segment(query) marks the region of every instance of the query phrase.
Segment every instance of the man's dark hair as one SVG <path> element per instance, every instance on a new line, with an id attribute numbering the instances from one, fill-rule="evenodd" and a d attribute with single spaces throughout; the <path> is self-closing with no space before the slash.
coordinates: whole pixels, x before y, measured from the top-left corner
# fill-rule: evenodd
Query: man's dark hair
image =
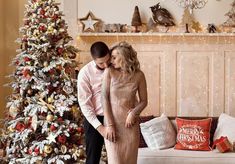
<path id="1" fill-rule="evenodd" d="M 100 41 L 93 43 L 90 49 L 91 55 L 93 58 L 93 59 L 100 58 L 101 58 L 107 55 L 107 54 L 111 54 L 110 53 L 108 46 L 103 42 Z"/>

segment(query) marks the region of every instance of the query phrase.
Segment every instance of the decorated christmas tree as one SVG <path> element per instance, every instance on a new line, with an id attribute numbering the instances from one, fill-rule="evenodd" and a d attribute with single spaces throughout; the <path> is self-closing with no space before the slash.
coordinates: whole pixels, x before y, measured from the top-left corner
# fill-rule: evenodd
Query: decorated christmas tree
<path id="1" fill-rule="evenodd" d="M 76 83 L 76 79 L 74 71 L 77 64 L 75 60 L 78 50 L 68 43 L 73 39 L 68 34 L 67 27 L 57 3 L 52 0 L 28 0 L 24 18 L 24 25 L 19 29 L 23 36 L 17 39 L 21 46 L 16 57 L 12 62 L 16 69 L 11 76 L 13 79 L 9 85 L 12 87 L 13 91 L 8 100 L 7 106 L 8 116 L 6 122 L 6 129 L 2 137 L 6 144 L 6 158 L 9 163 L 51 163 L 55 164 L 66 163 L 83 163 L 85 158 L 84 152 L 82 119 L 77 100 Z"/>
<path id="2" fill-rule="evenodd" d="M 232 8 L 229 12 L 224 15 L 229 17 L 226 22 L 225 21 L 223 25 L 225 26 L 234 27 L 235 27 L 235 0 L 234 0 L 232 4 L 231 3 Z"/>

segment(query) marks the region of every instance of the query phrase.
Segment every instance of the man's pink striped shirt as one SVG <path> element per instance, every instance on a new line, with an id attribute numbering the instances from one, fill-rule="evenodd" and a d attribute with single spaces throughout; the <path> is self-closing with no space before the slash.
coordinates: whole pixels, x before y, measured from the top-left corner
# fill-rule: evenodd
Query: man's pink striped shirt
<path id="1" fill-rule="evenodd" d="M 91 61 L 83 67 L 80 71 L 78 75 L 77 87 L 78 93 L 78 100 L 81 110 L 83 114 L 91 125 L 95 128 L 96 128 L 101 125 L 100 121 L 98 120 L 96 116 L 99 115 L 103 116 L 103 111 L 101 103 L 101 89 L 102 81 L 104 70 L 101 70 L 97 68 L 95 62 Z"/>

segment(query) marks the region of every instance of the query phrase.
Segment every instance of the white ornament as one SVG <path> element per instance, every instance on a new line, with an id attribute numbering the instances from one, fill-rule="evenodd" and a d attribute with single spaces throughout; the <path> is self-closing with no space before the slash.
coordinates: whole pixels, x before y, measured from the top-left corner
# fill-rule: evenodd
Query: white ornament
<path id="1" fill-rule="evenodd" d="M 49 141 L 49 143 L 55 142 L 53 143 L 56 143 L 55 137 L 56 138 L 55 134 L 51 133 L 50 133 L 48 137 L 47 136 L 47 140 Z"/>
<path id="2" fill-rule="evenodd" d="M 65 85 L 63 88 L 64 91 L 68 94 L 72 94 L 74 90 L 72 86 Z"/>
<path id="3" fill-rule="evenodd" d="M 32 121 L 31 125 L 34 131 L 36 131 L 37 127 L 38 121 L 37 115 L 35 115 L 32 117 Z"/>

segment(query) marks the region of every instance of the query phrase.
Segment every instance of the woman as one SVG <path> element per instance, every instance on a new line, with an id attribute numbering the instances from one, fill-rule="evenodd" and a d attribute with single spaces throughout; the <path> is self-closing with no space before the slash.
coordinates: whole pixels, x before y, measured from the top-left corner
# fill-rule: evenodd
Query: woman
<path id="1" fill-rule="evenodd" d="M 110 127 L 106 129 L 105 140 L 105 144 L 107 152 L 109 164 L 137 164 L 137 159 L 139 140 L 139 126 L 138 117 L 142 110 L 146 107 L 147 103 L 147 95 L 146 82 L 145 77 L 143 73 L 140 69 L 140 65 L 138 60 L 136 51 L 132 47 L 131 45 L 126 42 L 121 42 L 111 47 L 111 60 L 112 66 L 106 69 L 104 73 L 102 88 L 102 94 L 103 96 L 102 103 L 104 111 L 105 126 Z M 138 92 L 138 98 L 136 97 Z"/>

